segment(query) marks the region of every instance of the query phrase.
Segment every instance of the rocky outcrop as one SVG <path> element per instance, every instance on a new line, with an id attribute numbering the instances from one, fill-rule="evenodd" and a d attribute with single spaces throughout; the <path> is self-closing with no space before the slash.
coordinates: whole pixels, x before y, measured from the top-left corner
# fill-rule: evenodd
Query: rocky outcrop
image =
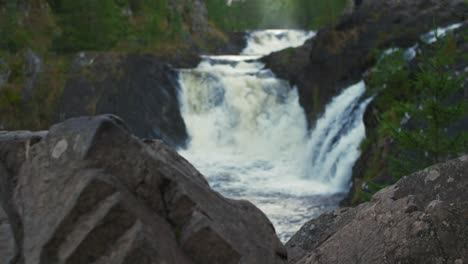
<path id="1" fill-rule="evenodd" d="M 343 88 L 360 80 L 363 74 L 375 62 L 374 51 L 392 46 L 409 47 L 416 43 L 420 35 L 427 32 L 435 25 L 444 26 L 449 24 L 463 21 L 467 19 L 468 7 L 463 0 L 449 0 L 445 1 L 425 0 L 407 0 L 403 1 L 387 0 L 365 0 L 356 2 L 356 8 L 350 15 L 344 16 L 334 28 L 330 28 L 319 31 L 316 37 L 298 49 L 291 49 L 272 54 L 264 59 L 265 64 L 281 78 L 289 80 L 298 86 L 301 102 L 309 116 L 309 120 L 315 120 L 315 116 L 322 111 L 325 104 Z"/>
<path id="2" fill-rule="evenodd" d="M 466 263 L 468 259 L 468 195 L 466 191 L 468 187 L 468 155 L 463 157 L 438 165 L 405 177 L 396 184 L 382 190 L 376 194 L 370 202 L 362 204 L 355 208 L 343 208 L 322 216 L 304 225 L 301 229 L 287 244 L 290 263 L 310 264 L 315 263 L 380 263 Z"/>
<path id="3" fill-rule="evenodd" d="M 74 117 L 104 114 L 114 114 L 120 116 L 138 137 L 161 139 L 168 144 L 175 147 L 184 146 L 188 137 L 184 121 L 181 115 L 178 98 L 179 86 L 177 68 L 195 68 L 200 61 L 200 57 L 186 51 L 180 51 L 166 56 L 142 55 L 122 55 L 111 53 L 82 52 L 77 54 L 72 61 L 63 92 L 58 100 L 58 106 L 54 120 L 58 122 Z M 233 33 L 230 38 L 234 40 L 234 44 L 219 49 L 223 51 L 236 52 L 245 44 L 244 34 Z"/>
<path id="4" fill-rule="evenodd" d="M 1 259 L 7 262 L 5 263 L 11 263 L 11 262 L 15 256 L 15 241 L 14 239 L 12 230 L 11 225 L 4 209 L 0 206 L 0 256 L 3 258 Z"/>
<path id="5" fill-rule="evenodd" d="M 10 69 L 9 69 L 8 65 L 5 61 L 5 59 L 0 57 L 0 87 L 4 84 L 8 82 L 8 79 L 11 73 Z"/>
<path id="6" fill-rule="evenodd" d="M 114 115 L 71 119 L 52 127 L 50 131 L 41 133 L 15 132 L 0 134 L 0 185 L 1 189 L 0 230 L 0 259 L 6 263 L 41 264 L 68 263 L 179 263 L 233 263 L 272 264 L 285 262 L 286 252 L 276 235 L 273 227 L 264 214 L 249 202 L 230 200 L 211 190 L 204 177 L 179 155 L 160 141 L 147 140 L 143 141 L 131 135 L 122 121 Z"/>
<path id="7" fill-rule="evenodd" d="M 24 85 L 23 92 L 23 97 L 27 99 L 31 97 L 33 93 L 34 88 L 39 77 L 43 70 L 43 60 L 35 53 L 30 49 L 26 49 L 24 56 L 25 64 L 24 75 L 26 80 Z"/>
<path id="8" fill-rule="evenodd" d="M 62 121 L 68 118 L 88 115 L 111 114 L 119 115 L 128 125 L 134 134 L 140 137 L 161 139 L 173 146 L 183 146 L 187 138 L 185 124 L 180 113 L 178 97 L 179 88 L 177 72 L 167 63 L 152 55 L 136 55 L 120 56 L 109 54 L 79 53 L 73 62 L 58 108 L 57 120 Z"/>

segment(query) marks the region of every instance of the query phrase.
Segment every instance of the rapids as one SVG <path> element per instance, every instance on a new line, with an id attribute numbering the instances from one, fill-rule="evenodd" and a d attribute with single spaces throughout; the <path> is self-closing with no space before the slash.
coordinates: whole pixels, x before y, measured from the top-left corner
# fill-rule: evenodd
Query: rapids
<path id="1" fill-rule="evenodd" d="M 328 104 L 323 115 L 316 123 L 315 128 L 309 132 L 305 113 L 299 102 L 298 91 L 288 81 L 279 79 L 257 59 L 284 48 L 299 46 L 314 36 L 314 32 L 290 30 L 251 31 L 246 49 L 239 55 L 205 56 L 197 68 L 181 70 L 179 74 L 181 111 L 189 133 L 190 141 L 187 148 L 178 151 L 206 176 L 211 186 L 229 198 L 249 200 L 261 209 L 273 223 L 281 239 L 285 241 L 308 220 L 336 207 L 340 199 L 349 190 L 352 167 L 360 155 L 359 146 L 365 135 L 363 114 L 370 99 L 364 99 L 365 86 L 363 82 L 350 86 Z"/>

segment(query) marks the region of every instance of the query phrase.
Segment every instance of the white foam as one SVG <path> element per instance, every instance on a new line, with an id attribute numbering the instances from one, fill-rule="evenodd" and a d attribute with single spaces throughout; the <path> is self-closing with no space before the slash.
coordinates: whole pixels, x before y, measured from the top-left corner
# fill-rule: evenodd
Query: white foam
<path id="1" fill-rule="evenodd" d="M 253 31 L 249 33 L 249 36 L 247 46 L 242 52 L 242 55 L 267 55 L 287 48 L 298 47 L 302 45 L 309 39 L 315 36 L 317 34 L 311 31 L 293 30 L 262 30 L 258 31 Z"/>
<path id="2" fill-rule="evenodd" d="M 438 27 L 438 28 L 427 33 L 421 36 L 421 40 L 426 43 L 429 44 L 435 43 L 439 38 L 442 38 L 446 36 L 448 32 L 450 32 L 459 28 L 464 24 L 462 23 L 455 23 L 457 24 L 453 24 L 446 27 Z"/>
<path id="3" fill-rule="evenodd" d="M 233 198 L 250 200 L 267 214 L 282 238 L 286 239 L 306 221 L 320 212 L 333 208 L 337 202 L 325 205 L 317 197 L 329 197 L 333 194 L 348 191 L 352 166 L 359 155 L 358 147 L 365 134 L 362 116 L 368 102 L 360 102 L 364 92 L 364 86 L 362 82 L 347 89 L 330 104 L 312 134 L 308 130 L 305 113 L 300 104 L 297 90 L 286 81 L 279 79 L 260 62 L 243 58 L 221 57 L 209 57 L 204 59 L 196 69 L 180 71 L 181 99 L 181 111 L 191 138 L 187 149 L 180 150 L 181 154 L 194 164 L 207 178 L 213 188 L 227 196 Z M 276 31 L 258 32 L 254 34 L 265 39 L 257 43 L 252 52 L 267 54 L 273 49 L 267 39 L 275 39 L 279 34 L 292 35 L 299 33 L 295 31 L 288 33 L 282 30 Z M 300 39 L 304 41 L 313 35 L 303 32 L 301 37 L 296 35 L 295 40 Z M 311 156 L 318 149 L 321 158 L 316 159 Z M 337 140 L 329 138 L 329 133 L 337 137 Z M 299 43 L 289 40 L 291 46 Z M 271 33 L 273 37 L 264 37 Z M 321 164 L 314 164 L 318 159 Z M 260 50 L 262 44 L 265 50 Z"/>

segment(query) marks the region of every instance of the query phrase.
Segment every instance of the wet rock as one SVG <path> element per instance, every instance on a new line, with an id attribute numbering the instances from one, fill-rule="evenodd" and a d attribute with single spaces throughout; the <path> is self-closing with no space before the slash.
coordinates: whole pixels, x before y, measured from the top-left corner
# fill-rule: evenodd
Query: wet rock
<path id="1" fill-rule="evenodd" d="M 388 187 L 377 193 L 369 203 L 362 204 L 355 208 L 346 208 L 324 215 L 306 224 L 287 244 L 288 251 L 290 255 L 290 263 L 447 263 L 464 262 L 468 261 L 468 195 L 465 190 L 468 186 L 468 155 L 458 159 L 434 166 L 427 169 L 405 177 L 393 186 Z"/>
<path id="2" fill-rule="evenodd" d="M 139 263 L 143 264 L 160 263 L 247 263 L 285 263 L 286 252 L 265 215 L 249 202 L 226 199 L 212 190 L 202 175 L 168 146 L 158 140 L 141 140 L 131 135 L 126 125 L 116 116 L 106 116 L 74 118 L 54 126 L 34 144 L 24 145 L 34 134 L 24 132 L 20 133 L 21 140 L 15 140 L 10 136 L 0 137 L 0 164 L 10 164 L 9 177 L 11 200 L 12 209 L 17 212 L 17 219 L 10 221 L 20 223 L 20 229 L 12 228 L 19 249 L 18 254 L 25 264 L 84 263 Z M 0 260 L 11 255 L 11 250 L 0 246 Z M 17 156 L 9 157 L 13 145 L 19 148 Z M 0 222 L 0 228 L 7 226 Z"/>
<path id="3" fill-rule="evenodd" d="M 385 49 L 392 46 L 411 47 L 418 41 L 420 35 L 431 30 L 435 23 L 440 27 L 467 20 L 468 9 L 463 0 L 436 1 L 432 0 L 409 0 L 405 1 L 383 0 L 364 0 L 357 1 L 353 12 L 348 12 L 334 28 L 327 28 L 319 31 L 316 37 L 298 49 L 290 49 L 273 54 L 263 59 L 268 68 L 272 69 L 280 78 L 289 80 L 298 87 L 301 105 L 305 108 L 311 122 L 324 108 L 325 104 L 345 87 L 362 79 L 363 73 L 374 64 L 375 58 L 372 52 L 377 49 Z"/>

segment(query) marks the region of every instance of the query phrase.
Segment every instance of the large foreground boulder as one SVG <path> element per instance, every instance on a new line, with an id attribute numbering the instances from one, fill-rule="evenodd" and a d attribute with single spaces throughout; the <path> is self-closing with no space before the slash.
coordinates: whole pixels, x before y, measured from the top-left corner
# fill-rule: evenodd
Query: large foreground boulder
<path id="1" fill-rule="evenodd" d="M 101 264 L 108 263 L 131 264 L 175 263 L 272 264 L 285 262 L 286 252 L 276 235 L 272 225 L 263 213 L 249 202 L 226 199 L 211 189 L 202 175 L 174 151 L 159 141 L 141 140 L 131 135 L 121 120 L 114 116 L 97 116 L 71 119 L 52 127 L 50 131 L 41 133 L 13 132 L 0 134 L 0 236 L 0 263 L 47 264 L 63 263 L 72 264 Z"/>
<path id="2" fill-rule="evenodd" d="M 287 244 L 290 263 L 310 264 L 315 263 L 325 264 L 356 263 L 405 263 L 418 264 L 444 263 L 457 264 L 468 263 L 468 186 L 468 156 L 464 156 L 458 159 L 434 166 L 404 178 L 395 185 L 385 188 L 374 196 L 371 202 L 366 203 L 354 208 L 343 208 L 322 216 L 304 225 L 301 229 Z"/>

